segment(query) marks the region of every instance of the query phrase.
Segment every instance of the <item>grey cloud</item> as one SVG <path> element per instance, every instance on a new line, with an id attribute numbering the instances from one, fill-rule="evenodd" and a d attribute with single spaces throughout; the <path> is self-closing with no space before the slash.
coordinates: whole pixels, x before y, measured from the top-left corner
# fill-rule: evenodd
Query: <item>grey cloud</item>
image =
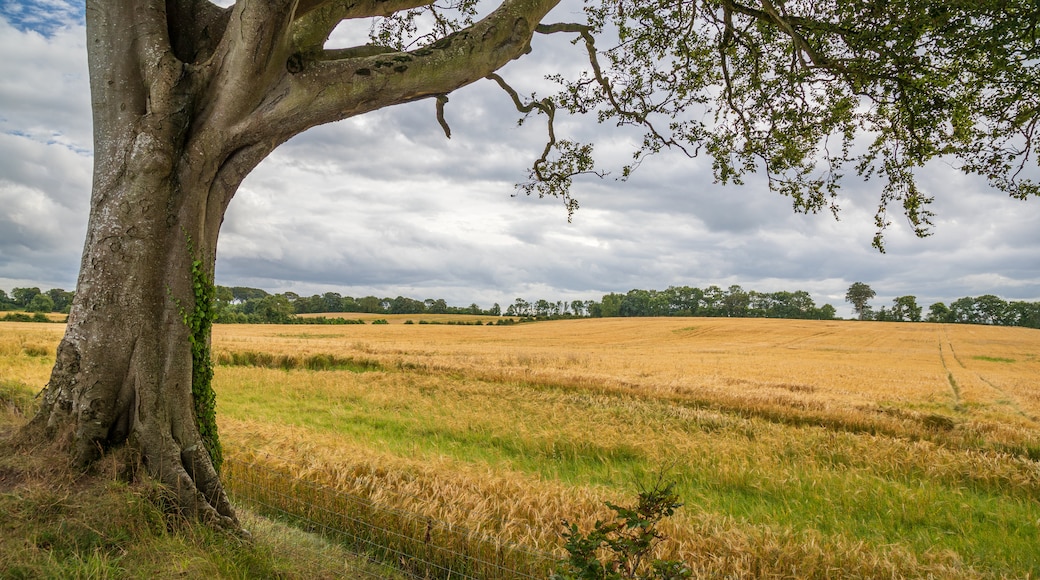
<path id="1" fill-rule="evenodd" d="M 453 93 L 445 114 L 454 134 L 446 140 L 435 118 L 433 100 L 420 101 L 314 129 L 284 144 L 246 180 L 225 218 L 218 255 L 218 283 L 308 294 L 335 291 L 343 294 L 445 298 L 454 304 L 509 304 L 516 297 L 556 299 L 598 299 L 603 293 L 684 284 L 697 286 L 737 284 L 760 291 L 803 289 L 843 310 L 844 292 L 852 281 L 866 281 L 878 292 L 877 307 L 902 294 L 917 294 L 924 302 L 992 292 L 1010 299 L 1040 300 L 1040 201 L 1017 202 L 990 191 L 986 185 L 939 164 L 922 170 L 922 183 L 935 198 L 936 234 L 921 241 L 913 237 L 900 216 L 893 216 L 885 256 L 870 248 L 879 184 L 851 178 L 844 183 L 841 218 L 795 215 L 788 200 L 765 189 L 763 176 L 749 175 L 745 188 L 715 186 L 708 162 L 669 152 L 647 160 L 626 184 L 615 179 L 641 134 L 560 116 L 558 134 L 597 142 L 597 155 L 612 176 L 576 180 L 574 194 L 583 205 L 570 224 L 559 200 L 511 196 L 545 143 L 544 117 L 532 116 L 520 128 L 510 98 L 491 82 L 483 81 Z M 70 285 L 78 261 L 89 199 L 90 126 L 81 30 L 34 37 L 9 26 L 0 31 L 0 51 L 16 50 L 18 42 L 34 43 L 40 56 L 28 63 L 6 58 L 0 73 L 17 81 L 0 87 L 0 179 L 0 285 Z M 503 74 L 522 93 L 553 91 L 541 75 L 566 65 L 573 46 L 556 38 L 539 39 L 531 56 L 510 64 Z"/>

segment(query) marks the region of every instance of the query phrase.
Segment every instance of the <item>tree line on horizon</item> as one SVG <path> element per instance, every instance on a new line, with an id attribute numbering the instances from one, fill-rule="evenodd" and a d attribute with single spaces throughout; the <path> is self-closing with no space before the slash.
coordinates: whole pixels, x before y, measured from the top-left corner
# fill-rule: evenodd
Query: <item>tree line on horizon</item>
<path id="1" fill-rule="evenodd" d="M 927 316 L 922 318 L 923 308 L 917 304 L 916 297 L 911 295 L 896 297 L 893 301 L 891 308 L 882 307 L 875 311 L 868 301 L 877 295 L 870 286 L 861 282 L 855 282 L 849 288 L 845 297 L 846 302 L 851 303 L 854 311 L 859 319 L 887 322 L 892 321 L 977 324 L 1040 328 L 1040 302 L 1008 301 L 994 295 L 988 294 L 975 297 L 963 297 L 951 302 L 949 306 L 940 301 L 930 305 Z"/>
<path id="2" fill-rule="evenodd" d="M 689 286 L 671 286 L 664 290 L 633 289 L 625 293 L 607 293 L 599 300 L 552 301 L 543 299 L 530 301 L 520 297 L 503 308 L 498 302 L 485 310 L 475 303 L 465 306 L 451 306 L 443 299 L 419 300 L 402 296 L 396 298 L 369 296 L 357 298 L 333 292 L 304 296 L 293 292 L 271 293 L 259 288 L 217 286 L 214 291 L 215 323 L 342 323 L 340 318 L 301 318 L 297 315 L 329 313 L 477 315 L 539 320 L 570 318 L 631 317 L 718 317 L 838 320 L 836 309 L 830 303 L 818 307 L 807 291 L 759 292 L 732 285 L 724 289 L 714 284 L 703 289 Z M 896 297 L 891 307 L 872 308 L 867 302 L 876 294 L 865 284 L 858 282 L 851 286 L 846 296 L 860 320 L 981 324 L 1040 328 L 1040 302 L 1006 301 L 991 294 L 957 299 L 948 305 L 943 302 L 932 303 L 926 314 L 913 295 Z M 0 288 L 0 311 L 21 310 L 31 313 L 68 313 L 74 293 L 62 289 L 14 288 L 9 295 Z M 8 320 L 28 318 L 9 315 Z"/>
<path id="3" fill-rule="evenodd" d="M 739 286 L 730 286 L 727 290 L 714 285 L 704 289 L 686 286 L 673 286 L 663 291 L 634 289 L 625 294 L 611 293 L 604 295 L 600 301 L 592 300 L 552 301 L 544 299 L 531 300 L 519 298 L 504 307 L 496 302 L 487 310 L 474 303 L 464 307 L 450 306 L 442 299 L 419 300 L 402 296 L 396 298 L 369 296 L 357 298 L 332 292 L 304 297 L 292 292 L 272 294 L 256 288 L 218 286 L 216 293 L 218 322 L 287 321 L 300 314 L 335 313 L 406 314 L 448 314 L 516 317 L 524 319 L 678 316 L 755 317 L 818 319 L 835 319 L 837 310 L 828 304 L 818 308 L 806 291 L 764 293 L 744 290 Z"/>

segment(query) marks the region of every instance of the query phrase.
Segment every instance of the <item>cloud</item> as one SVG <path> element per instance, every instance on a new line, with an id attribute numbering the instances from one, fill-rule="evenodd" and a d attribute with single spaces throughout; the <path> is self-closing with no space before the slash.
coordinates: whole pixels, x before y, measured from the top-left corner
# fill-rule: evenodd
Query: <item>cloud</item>
<path id="1" fill-rule="evenodd" d="M 218 250 L 217 283 L 310 294 L 331 291 L 357 296 L 444 298 L 453 304 L 509 304 L 516 298 L 560 300 L 599 299 L 604 293 L 682 285 L 739 284 L 751 291 L 808 290 L 819 304 L 830 302 L 848 315 L 843 295 L 852 281 L 868 282 L 878 293 L 876 308 L 903 294 L 916 294 L 920 303 L 991 293 L 1010 299 L 1040 300 L 1040 202 L 1013 200 L 939 162 L 920 170 L 922 188 L 936 197 L 934 236 L 917 240 L 900 216 L 893 216 L 884 256 L 870 247 L 880 183 L 845 180 L 840 217 L 793 214 L 790 200 L 767 191 L 763 176 L 748 176 L 744 188 L 714 185 L 708 161 L 670 152 L 648 159 L 626 183 L 615 179 L 642 135 L 561 115 L 556 128 L 559 136 L 593 141 L 609 177 L 581 179 L 573 191 L 582 206 L 570 223 L 560 200 L 513 195 L 545 143 L 544 117 L 532 116 L 521 126 L 510 98 L 489 80 L 452 93 L 445 112 L 453 137 L 446 140 L 429 99 L 310 130 L 280 147 L 248 177 L 226 215 Z M 0 13 L 0 53 L 19 56 L 0 63 L 0 179 L 0 287 L 32 285 L 72 287 L 86 225 L 92 147 L 83 27 L 72 3 L 5 4 Z M 563 38 L 537 39 L 532 54 L 509 65 L 501 72 L 521 94 L 553 92 L 543 75 L 574 65 L 581 51 Z"/>
<path id="2" fill-rule="evenodd" d="M 9 0 L 0 5 L 0 18 L 21 31 L 29 31 L 41 33 L 48 36 L 63 29 L 72 28 L 83 25 L 85 14 L 85 4 L 80 1 L 58 0 L 34 0 L 30 2 L 21 2 L 13 0 Z"/>

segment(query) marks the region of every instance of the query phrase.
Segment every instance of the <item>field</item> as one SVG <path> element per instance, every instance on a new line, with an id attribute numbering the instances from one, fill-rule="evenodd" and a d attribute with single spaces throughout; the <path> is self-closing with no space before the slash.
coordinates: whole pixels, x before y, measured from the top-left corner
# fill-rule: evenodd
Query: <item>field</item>
<path id="1" fill-rule="evenodd" d="M 404 318 L 383 317 L 391 324 L 336 326 L 217 325 L 214 336 L 219 427 L 230 460 L 257 462 L 386 504 L 547 551 L 559 551 L 562 518 L 587 527 L 610 514 L 602 502 L 631 503 L 639 486 L 662 472 L 674 483 L 686 505 L 666 522 L 662 556 L 684 559 L 700 576 L 817 577 L 1038 577 L 1040 568 L 1040 330 L 959 325 L 724 319 L 594 319 L 497 326 L 403 325 Z M 0 324 L 0 380 L 39 388 L 45 384 L 61 325 Z"/>

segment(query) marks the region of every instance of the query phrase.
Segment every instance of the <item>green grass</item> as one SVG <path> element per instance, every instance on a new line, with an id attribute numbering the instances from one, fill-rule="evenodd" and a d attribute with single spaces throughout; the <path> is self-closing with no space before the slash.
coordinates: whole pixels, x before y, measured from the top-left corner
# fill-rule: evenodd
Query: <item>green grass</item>
<path id="1" fill-rule="evenodd" d="M 973 356 L 972 359 L 977 360 L 992 362 L 1005 363 L 1014 363 L 1017 361 L 1014 359 L 1001 357 L 983 356 Z"/>
<path id="2" fill-rule="evenodd" d="M 64 456 L 36 448 L 31 452 L 15 449 L 0 435 L 0 579 L 205 578 L 327 578 L 364 577 L 393 578 L 403 577 L 393 569 L 375 566 L 342 547 L 239 507 L 237 513 L 249 536 L 217 530 L 188 521 L 167 509 L 171 504 L 162 488 L 146 481 L 127 483 L 112 475 L 112 460 L 95 475 L 74 473 L 61 464 Z M 4 422 L 0 427 L 10 431 L 12 424 Z"/>
<path id="3" fill-rule="evenodd" d="M 112 455 L 88 475 L 68 469 L 67 456 L 50 447 L 17 447 L 9 439 L 35 409 L 34 389 L 16 380 L 0 380 L 0 481 L 0 579 L 60 578 L 65 579 L 148 578 L 329 578 L 360 577 L 401 578 L 400 573 L 386 567 L 376 567 L 342 547 L 239 507 L 236 513 L 250 536 L 222 532 L 186 520 L 169 509 L 172 504 L 163 489 L 148 480 L 128 482 L 119 474 L 121 458 Z"/>
<path id="4" fill-rule="evenodd" d="M 303 356 L 291 355 L 276 355 L 253 351 L 225 352 L 216 353 L 213 357 L 216 364 L 227 366 L 240 366 L 281 369 L 286 370 L 310 370 L 314 371 L 333 370 L 345 370 L 353 372 L 368 372 L 382 369 L 382 365 L 378 361 L 348 357 L 340 357 L 324 354 L 316 354 Z"/>
<path id="5" fill-rule="evenodd" d="M 4 379 L 0 378 L 0 411 L 4 411 L 13 416 L 24 416 L 31 415 L 36 409 L 35 390 L 21 381 L 10 379 Z"/>
<path id="6" fill-rule="evenodd" d="M 881 552 L 888 546 L 901 546 L 924 561 L 936 553 L 953 552 L 966 566 L 997 575 L 1040 574 L 1040 539 L 1035 522 L 1040 521 L 1040 475 L 1019 460 L 968 450 L 952 450 L 925 441 L 842 431 L 815 425 L 791 425 L 727 412 L 677 409 L 674 403 L 546 388 L 531 391 L 520 385 L 476 381 L 459 374 L 432 379 L 387 372 L 360 382 L 336 374 L 292 375 L 282 389 L 263 387 L 267 379 L 260 370 L 244 381 L 254 386 L 246 391 L 222 389 L 222 410 L 228 417 L 291 425 L 309 431 L 318 439 L 336 437 L 373 449 L 404 457 L 449 457 L 461 464 L 483 464 L 496 471 L 516 471 L 574 486 L 603 486 L 626 494 L 639 474 L 650 474 L 666 466 L 690 512 L 722 515 L 748 525 L 794 534 L 815 533 L 849 542 L 863 542 Z"/>

